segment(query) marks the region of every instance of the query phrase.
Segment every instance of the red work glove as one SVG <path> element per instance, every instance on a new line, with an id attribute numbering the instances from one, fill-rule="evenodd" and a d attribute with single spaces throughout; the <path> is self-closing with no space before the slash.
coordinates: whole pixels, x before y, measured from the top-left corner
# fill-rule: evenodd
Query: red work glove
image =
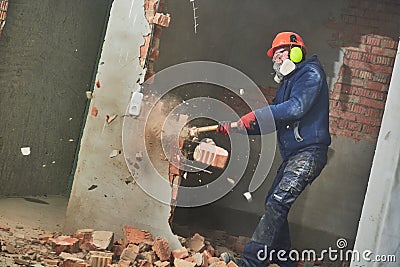
<path id="1" fill-rule="evenodd" d="M 218 129 L 217 127 L 216 132 L 224 135 L 229 135 L 231 132 L 232 128 L 231 127 L 231 123 L 233 122 L 229 122 L 223 121 L 225 122 L 219 122 L 218 125 Z"/>
<path id="2" fill-rule="evenodd" d="M 238 120 L 237 124 L 237 128 L 240 130 L 245 130 L 245 129 L 249 130 L 253 130 L 256 125 L 257 122 L 256 121 L 255 113 L 253 112 L 251 112 L 243 116 Z"/>

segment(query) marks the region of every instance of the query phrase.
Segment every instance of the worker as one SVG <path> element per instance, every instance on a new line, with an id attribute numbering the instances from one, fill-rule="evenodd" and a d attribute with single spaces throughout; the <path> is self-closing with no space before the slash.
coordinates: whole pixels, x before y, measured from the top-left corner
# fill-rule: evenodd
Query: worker
<path id="1" fill-rule="evenodd" d="M 288 221 L 288 214 L 290 209 L 303 190 L 318 177 L 327 162 L 327 151 L 331 141 L 329 130 L 329 108 L 328 87 L 324 70 L 316 55 L 306 58 L 307 48 L 302 38 L 296 32 L 280 32 L 275 37 L 267 54 L 272 60 L 275 73 L 275 81 L 279 83 L 275 98 L 270 105 L 251 112 L 240 118 L 237 122 L 237 128 L 232 128 L 230 122 L 220 122 L 216 132 L 226 135 L 233 133 L 254 134 L 262 134 L 271 132 L 271 129 L 264 129 L 264 125 L 274 125 L 266 121 L 272 118 L 275 123 L 273 131 L 277 132 L 278 145 L 283 162 L 278 169 L 275 179 L 267 195 L 265 203 L 265 210 L 250 240 L 245 246 L 240 260 L 235 260 L 232 255 L 224 252 L 221 256 L 226 263 L 233 259 L 239 266 L 248 267 L 264 267 L 271 263 L 275 263 L 282 267 L 287 266 L 295 266 L 295 259 L 289 255 L 291 244 Z"/>

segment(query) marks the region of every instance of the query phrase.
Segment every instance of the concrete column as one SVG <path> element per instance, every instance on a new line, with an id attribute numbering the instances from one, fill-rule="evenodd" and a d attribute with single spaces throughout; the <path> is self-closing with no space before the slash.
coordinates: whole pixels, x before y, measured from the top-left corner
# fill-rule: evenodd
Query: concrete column
<path id="1" fill-rule="evenodd" d="M 399 114 L 400 110 L 400 56 L 398 51 L 396 58 L 382 122 L 368 185 L 354 249 L 354 252 L 360 253 L 360 259 L 353 258 L 351 267 L 362 266 L 399 266 L 400 260 L 400 150 L 400 118 Z M 395 255 L 398 262 L 380 262 L 374 257 L 378 256 L 388 258 L 389 255 Z M 370 262 L 367 258 L 371 258 Z"/>

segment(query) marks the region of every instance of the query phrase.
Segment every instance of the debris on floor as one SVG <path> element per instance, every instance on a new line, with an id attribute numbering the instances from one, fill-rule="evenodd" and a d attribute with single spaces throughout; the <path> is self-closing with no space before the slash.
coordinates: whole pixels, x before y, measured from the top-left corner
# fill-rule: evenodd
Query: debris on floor
<path id="1" fill-rule="evenodd" d="M 162 237 L 153 237 L 149 231 L 139 229 L 126 225 L 123 230 L 123 238 L 115 240 L 114 232 L 108 231 L 97 231 L 93 229 L 81 229 L 72 235 L 65 235 L 55 232 L 47 232 L 38 228 L 31 228 L 18 225 L 13 226 L 7 225 L 0 225 L 0 266 L 18 267 L 23 266 L 48 267 L 154 267 L 239 267 L 232 261 L 227 264 L 219 257 L 221 253 L 228 252 L 238 257 L 233 247 L 240 243 L 247 242 L 248 238 L 237 238 L 229 236 L 222 237 L 226 243 L 230 243 L 229 247 L 221 246 L 217 238 L 212 240 L 213 244 L 206 238 L 197 233 L 188 238 L 178 237 L 183 248 L 171 250 L 167 240 Z M 297 266 L 306 266 L 303 262 Z M 268 267 L 280 267 L 275 264 Z M 338 266 L 336 265 L 321 265 L 325 266 Z M 308 266 L 318 266 L 313 264 Z"/>

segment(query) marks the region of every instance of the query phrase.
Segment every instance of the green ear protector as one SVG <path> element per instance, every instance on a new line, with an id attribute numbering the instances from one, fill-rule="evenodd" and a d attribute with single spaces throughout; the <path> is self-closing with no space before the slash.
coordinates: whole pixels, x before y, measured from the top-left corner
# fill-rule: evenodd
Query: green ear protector
<path id="1" fill-rule="evenodd" d="M 303 57 L 303 53 L 301 48 L 299 47 L 294 47 L 290 49 L 289 57 L 291 61 L 297 64 L 298 63 L 302 61 Z"/>
<path id="2" fill-rule="evenodd" d="M 297 46 L 290 48 L 289 57 L 291 61 L 297 64 L 303 60 L 303 52 L 301 48 Z M 293 43 L 297 43 L 297 39 L 295 35 L 291 35 L 290 38 L 290 42 Z"/>

